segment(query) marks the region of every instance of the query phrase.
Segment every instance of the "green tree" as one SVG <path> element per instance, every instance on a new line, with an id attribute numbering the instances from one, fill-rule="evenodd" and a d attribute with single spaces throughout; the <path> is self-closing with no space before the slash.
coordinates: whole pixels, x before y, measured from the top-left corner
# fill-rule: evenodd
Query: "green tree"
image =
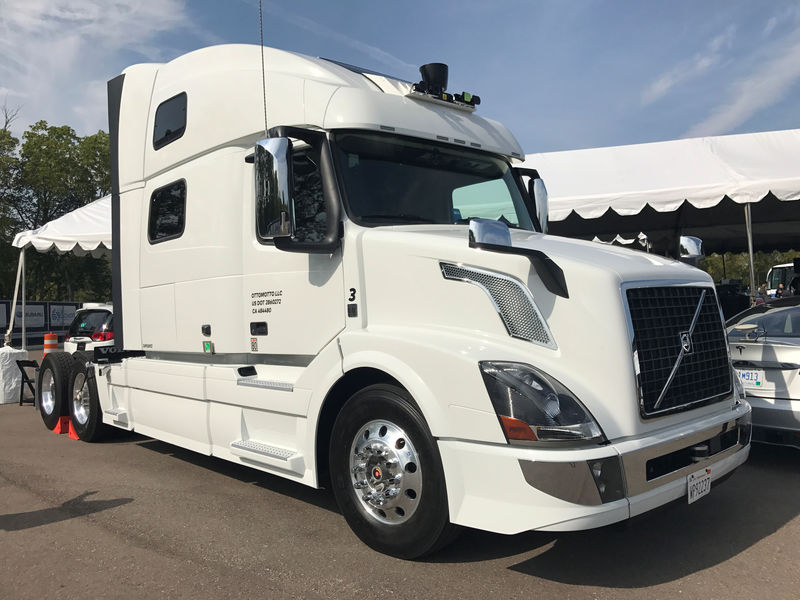
<path id="1" fill-rule="evenodd" d="M 0 235 L 3 248 L 2 260 L 4 267 L 0 273 L 0 297 L 10 297 L 13 293 L 17 251 L 13 249 L 13 260 L 8 260 L 7 251 L 15 233 L 39 227 L 110 192 L 109 136 L 103 131 L 81 138 L 69 126 L 52 126 L 40 120 L 23 133 L 22 144 L 8 132 L 8 122 L 0 133 Z M 110 266 L 108 260 L 68 255 L 44 254 L 30 251 L 26 254 L 27 294 L 30 300 L 101 300 L 110 298 Z"/>
<path id="2" fill-rule="evenodd" d="M 5 297 L 3 290 L 12 289 L 16 272 L 17 252 L 11 246 L 11 242 L 16 231 L 16 222 L 12 215 L 10 200 L 12 180 L 17 164 L 16 149 L 20 141 L 11 134 L 10 127 L 16 116 L 18 109 L 10 109 L 5 103 L 0 109 L 0 174 L 0 297 Z"/>
<path id="3" fill-rule="evenodd" d="M 744 285 L 749 286 L 749 263 L 747 253 L 725 253 L 724 255 L 714 254 L 708 256 L 701 260 L 698 266 L 710 274 L 714 281 L 718 283 L 725 279 L 740 279 Z M 766 281 L 766 277 L 770 268 L 776 264 L 791 263 L 796 256 L 800 256 L 800 251 L 791 251 L 785 252 L 754 252 L 754 267 L 756 286 Z"/>

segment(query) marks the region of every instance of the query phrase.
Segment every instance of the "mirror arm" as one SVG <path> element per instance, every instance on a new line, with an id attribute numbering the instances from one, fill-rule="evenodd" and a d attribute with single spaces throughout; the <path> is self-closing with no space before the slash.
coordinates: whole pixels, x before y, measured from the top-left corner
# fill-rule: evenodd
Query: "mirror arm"
<path id="1" fill-rule="evenodd" d="M 520 185 L 523 189 L 526 196 L 528 197 L 534 208 L 532 216 L 540 232 L 546 234 L 549 228 L 547 213 L 549 204 L 546 195 L 546 190 L 542 179 L 536 169 L 521 167 L 513 167 Z M 539 181 L 545 198 L 537 198 L 535 190 L 535 182 Z M 522 177 L 529 177 L 527 186 L 522 185 Z"/>
<path id="2" fill-rule="evenodd" d="M 563 270 L 548 256 L 543 252 L 534 249 L 477 242 L 470 242 L 470 247 L 487 251 L 524 256 L 530 261 L 541 281 L 550 292 L 564 298 L 570 298 Z"/>

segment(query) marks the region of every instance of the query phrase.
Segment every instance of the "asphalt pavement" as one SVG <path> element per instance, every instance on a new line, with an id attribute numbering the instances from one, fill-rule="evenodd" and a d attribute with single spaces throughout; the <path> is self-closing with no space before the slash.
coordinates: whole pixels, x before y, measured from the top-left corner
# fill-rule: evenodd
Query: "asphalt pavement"
<path id="1" fill-rule="evenodd" d="M 329 491 L 317 490 L 135 434 L 122 433 L 106 443 L 88 444 L 46 430 L 33 406 L 1 405 L 0 410 L 0 599 L 82 598 L 375 598 L 468 599 L 475 598 L 644 599 L 797 599 L 800 592 L 800 450 L 754 445 L 749 461 L 730 478 L 694 504 L 677 503 L 621 525 L 591 531 L 560 534 L 531 532 L 511 537 L 466 529 L 451 547 L 423 561 L 409 562 L 381 555 L 364 546 L 349 530 Z"/>

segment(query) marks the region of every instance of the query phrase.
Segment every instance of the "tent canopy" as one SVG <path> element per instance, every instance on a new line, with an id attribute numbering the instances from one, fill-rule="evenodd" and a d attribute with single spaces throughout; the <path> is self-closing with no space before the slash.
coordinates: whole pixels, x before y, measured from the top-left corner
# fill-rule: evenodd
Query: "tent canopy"
<path id="1" fill-rule="evenodd" d="M 47 252 L 54 249 L 60 254 L 71 253 L 81 256 L 88 254 L 97 257 L 107 254 L 112 249 L 111 234 L 111 196 L 106 196 L 49 222 L 38 229 L 21 232 L 14 237 L 13 246 L 22 249 L 33 247 L 40 252 Z"/>
<path id="2" fill-rule="evenodd" d="M 800 130 L 780 131 L 678 140 L 654 143 L 527 155 L 525 166 L 537 169 L 547 184 L 550 200 L 550 229 L 554 234 L 590 239 L 596 236 L 607 241 L 618 235 L 632 239 L 642 231 L 656 244 L 674 244 L 680 234 L 701 237 L 706 251 L 747 251 L 747 241 L 743 204 L 751 202 L 755 250 L 798 249 L 800 224 L 800 185 Z"/>

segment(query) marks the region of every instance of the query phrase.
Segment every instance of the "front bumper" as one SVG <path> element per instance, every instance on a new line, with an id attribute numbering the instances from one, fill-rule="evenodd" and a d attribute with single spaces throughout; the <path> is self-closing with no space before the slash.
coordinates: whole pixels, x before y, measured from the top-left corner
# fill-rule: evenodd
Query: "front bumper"
<path id="1" fill-rule="evenodd" d="M 750 405 L 740 402 L 732 410 L 677 427 L 600 447 L 570 450 L 545 449 L 482 444 L 451 440 L 439 440 L 439 446 L 446 475 L 451 522 L 458 524 L 508 534 L 531 530 L 570 531 L 600 527 L 638 515 L 687 495 L 687 476 L 703 468 L 711 468 L 712 483 L 732 471 L 747 460 L 750 447 Z"/>
<path id="2" fill-rule="evenodd" d="M 752 407 L 753 441 L 792 446 L 800 448 L 800 400 L 776 399 L 748 396 L 747 400 Z"/>

